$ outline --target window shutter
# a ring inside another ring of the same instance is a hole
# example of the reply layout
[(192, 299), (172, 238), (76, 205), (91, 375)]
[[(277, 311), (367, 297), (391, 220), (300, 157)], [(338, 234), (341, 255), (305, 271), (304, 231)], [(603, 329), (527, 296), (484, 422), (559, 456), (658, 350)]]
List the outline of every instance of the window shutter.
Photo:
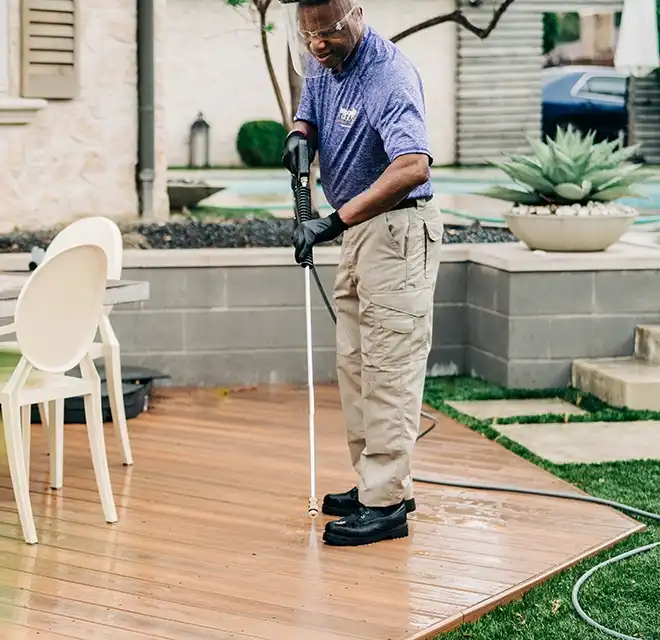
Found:
[(73, 99), (78, 93), (77, 39), (77, 12), (79, 0), (22, 0), (22, 54), (21, 58), (22, 96), (26, 98), (59, 99)]

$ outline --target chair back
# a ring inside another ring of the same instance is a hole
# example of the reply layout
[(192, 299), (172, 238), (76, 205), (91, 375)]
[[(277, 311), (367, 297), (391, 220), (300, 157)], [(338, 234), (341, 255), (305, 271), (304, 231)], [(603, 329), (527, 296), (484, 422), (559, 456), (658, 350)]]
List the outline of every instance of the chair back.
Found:
[(15, 325), (16, 337), (20, 351), (28, 362), (37, 369), (49, 373), (63, 373), (77, 366), (90, 348), (94, 340), (101, 315), (106, 291), (108, 263), (106, 252), (99, 246), (94, 244), (80, 245), (63, 250), (41, 263), (26, 282), (18, 297), (15, 313)]
[(123, 242), (120, 229), (114, 221), (102, 216), (90, 216), (73, 222), (58, 233), (49, 246), (44, 257), (45, 262), (62, 251), (81, 244), (94, 244), (99, 246), (107, 253), (108, 267), (107, 279), (116, 280), (121, 279), (123, 259)]

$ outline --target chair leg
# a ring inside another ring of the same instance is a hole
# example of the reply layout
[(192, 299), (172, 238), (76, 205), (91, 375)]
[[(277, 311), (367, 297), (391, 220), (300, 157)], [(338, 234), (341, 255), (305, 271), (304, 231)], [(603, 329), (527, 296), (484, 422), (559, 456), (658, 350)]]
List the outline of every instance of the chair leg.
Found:
[(50, 485), (52, 489), (58, 490), (62, 488), (63, 484), (63, 462), (64, 448), (63, 444), (64, 434), (64, 399), (50, 401), (47, 406), (47, 410), (48, 414), (47, 418), (48, 428), (47, 427), (48, 446), (50, 454)]
[[(48, 434), (48, 422), (47, 403), (39, 403), (38, 406), (39, 413), (47, 447), (51, 446), (50, 445)], [(48, 455), (52, 455), (49, 449), (48, 451)]]
[(104, 435), (101, 394), (100, 387), (100, 379), (91, 359), (88, 354), (80, 364), (83, 375), (86, 379), (94, 381), (92, 392), (84, 397), (86, 420), (92, 461), (101, 503), (106, 522), (113, 523), (118, 520), (110, 479)]
[(24, 463), (25, 457), (22, 444), (19, 405), (5, 398), (2, 403), (2, 417), (4, 425), (4, 432), (11, 478), (15, 496), (19, 518), (22, 528), (25, 541), (29, 544), (36, 544), (38, 540), (30, 499), (28, 479)]
[(31, 442), (31, 405), (24, 405), (20, 408), (21, 418), (21, 426), (23, 447), (24, 463), (29, 487), (30, 472)]
[(107, 379), (107, 386), (115, 434), (120, 450), (123, 464), (129, 466), (133, 464), (132, 453), (128, 433), (123, 394), (123, 386), (120, 361), (120, 352), (118, 343), (105, 347), (105, 355), (104, 359)]

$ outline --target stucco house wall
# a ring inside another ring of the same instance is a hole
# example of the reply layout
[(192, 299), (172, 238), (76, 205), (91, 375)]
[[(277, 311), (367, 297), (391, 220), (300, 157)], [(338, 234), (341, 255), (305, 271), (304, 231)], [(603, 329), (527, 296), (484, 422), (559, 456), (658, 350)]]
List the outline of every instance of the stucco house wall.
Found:
[[(235, 143), (238, 130), (245, 121), (255, 119), (281, 119), (262, 53), (257, 17), (248, 10), (231, 8), (222, 0), (168, 0), (168, 48), (166, 68), (167, 88), (167, 144), (169, 166), (183, 166), (189, 162), (188, 139), (190, 126), (200, 110), (211, 125), (210, 162), (216, 166), (241, 166)], [(400, 49), (418, 66), (425, 85), (432, 148), (437, 164), (453, 163), (455, 153), (455, 112), (456, 26), (450, 23), (431, 28), (399, 42)], [(401, 0), (363, 0), (365, 19), (384, 36), (390, 37), (407, 27), (454, 8), (454, 0), (406, 0), (407, 19), (402, 18)], [(274, 65), (286, 102), (290, 104), (287, 75), (286, 42), (278, 2), (274, 1), (268, 15), (275, 28), (269, 39)]]
[[(21, 0), (0, 0), (0, 59), (0, 233), (17, 226), (27, 228), (57, 224), (88, 215), (104, 215), (115, 219), (136, 217), (138, 210), (135, 171), (137, 159), (137, 121), (136, 3), (131, 0), (75, 0), (79, 88), (78, 96), (72, 99), (37, 101), (17, 100), (21, 95)], [(165, 0), (156, 0), (156, 142), (157, 160), (155, 192), (155, 210), (160, 217), (168, 215), (164, 106)], [(11, 116), (18, 111), (30, 114), (21, 125)]]

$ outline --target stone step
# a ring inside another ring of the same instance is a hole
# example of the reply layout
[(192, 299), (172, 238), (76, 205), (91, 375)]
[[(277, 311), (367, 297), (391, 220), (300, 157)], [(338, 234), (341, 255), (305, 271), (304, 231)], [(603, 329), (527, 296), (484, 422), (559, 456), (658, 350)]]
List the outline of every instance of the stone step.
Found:
[(638, 358), (654, 364), (660, 364), (660, 325), (638, 325), (635, 331), (635, 356)]
[(660, 365), (632, 356), (624, 357), (585, 359), (575, 359), (572, 364), (572, 383), (575, 388), (591, 394), (614, 407), (625, 407), (635, 410), (660, 410)]

